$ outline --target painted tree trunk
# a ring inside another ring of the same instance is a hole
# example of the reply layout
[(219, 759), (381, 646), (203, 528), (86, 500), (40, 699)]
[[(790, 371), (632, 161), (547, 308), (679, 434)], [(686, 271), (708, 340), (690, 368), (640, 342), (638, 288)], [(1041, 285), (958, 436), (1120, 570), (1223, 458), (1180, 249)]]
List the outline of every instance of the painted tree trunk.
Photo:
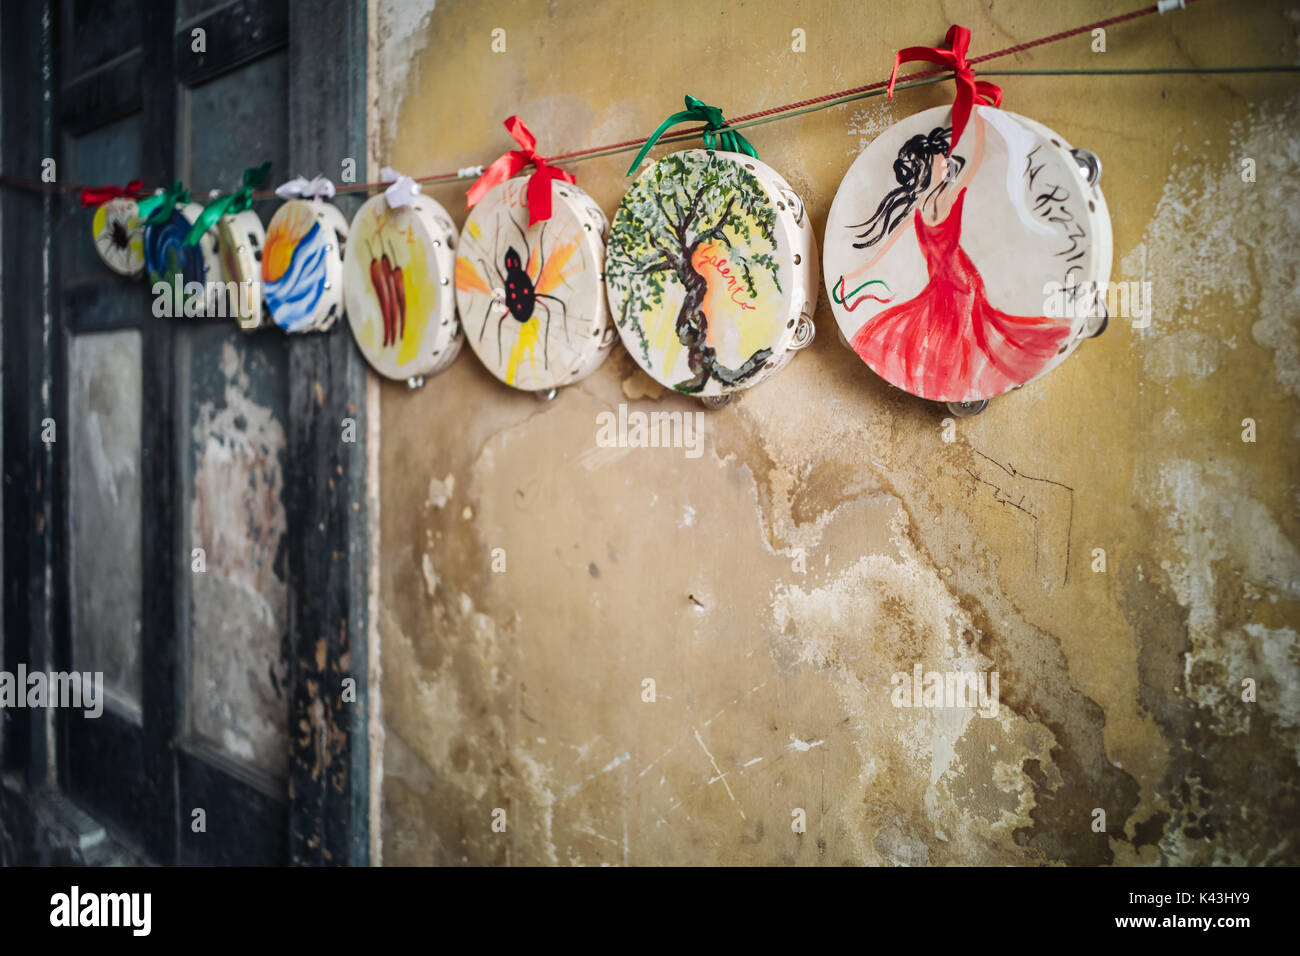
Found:
[(693, 258), (699, 244), (698, 240), (684, 252), (677, 272), (686, 292), (675, 323), (677, 338), (688, 350), (688, 365), (693, 376), (673, 386), (677, 391), (688, 394), (700, 393), (711, 377), (728, 386), (741, 382), (759, 370), (773, 353), (769, 348), (759, 349), (737, 368), (732, 369), (717, 362), (715, 349), (707, 343), (708, 317), (701, 307), (708, 290), (707, 280), (694, 268)]
[(682, 282), (686, 292), (675, 323), (675, 330), (680, 343), (688, 349), (688, 362), (692, 377), (674, 386), (679, 391), (690, 394), (701, 391), (709, 379), (714, 362), (714, 351), (707, 343), (707, 331), (708, 319), (701, 307), (708, 289), (707, 281), (694, 267), (692, 260), (695, 249), (694, 245), (684, 251), (678, 276)]

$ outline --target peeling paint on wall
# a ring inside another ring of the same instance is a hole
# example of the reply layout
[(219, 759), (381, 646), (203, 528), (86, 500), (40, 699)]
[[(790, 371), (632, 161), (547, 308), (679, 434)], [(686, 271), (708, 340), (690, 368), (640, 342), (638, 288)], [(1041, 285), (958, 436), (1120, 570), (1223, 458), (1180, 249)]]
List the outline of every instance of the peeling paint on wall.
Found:
[[(396, 864), (1116, 864), (1296, 862), (1300, 596), (1296, 259), (1297, 96), (1286, 78), (1003, 79), (1007, 104), (1101, 154), (1115, 230), (1116, 280), (1152, 283), (1151, 327), (1123, 316), (1061, 368), (944, 433), (944, 411), (888, 388), (841, 345), (824, 305), (814, 317), (821, 335), (778, 376), (706, 416), (704, 452), (598, 447), (596, 415), (619, 407), (695, 412), (699, 405), (652, 386), (623, 353), (548, 404), (502, 388), (467, 355), (419, 391), (384, 387), (380, 551), (384, 745), (383, 859)], [(809, 54), (790, 55), (788, 17), (769, 4), (691, 6), (694, 23), (725, 15), (728, 32), (679, 30), (675, 5), (606, 3), (598, 16), (553, 6), (441, 4), (417, 24), (380, 4), (393, 49), (420, 49), (411, 71), (376, 77), (384, 101), (404, 104), (377, 152), (417, 175), (489, 159), (501, 117), (518, 112), (552, 151), (641, 136), (677, 106), (676, 85), (692, 63), (714, 62), (710, 89), (690, 91), (734, 114), (861, 83), (888, 71), (895, 39), (938, 40), (930, 8), (895, 7), (888, 37), (872, 38), (861, 5), (835, 2), (806, 12)], [(754, 129), (754, 144), (803, 194), (817, 231), (851, 156), (897, 117), (948, 101), (938, 85)], [(1223, 22), (1188, 14), (1153, 25), (1133, 50), (1112, 46), (1108, 66), (1147, 66), (1154, 48), (1198, 62), (1221, 62), (1224, 42), (1259, 50), (1292, 27), (1264, 4)], [(923, 670), (999, 677), (995, 717), (960, 708), (895, 707), (893, 676)], [(1008, 1), (995, 24), (973, 4), (952, 14), (992, 48), (1061, 28), (1058, 7)], [(578, 165), (580, 182), (610, 213), (626, 188), (624, 156)], [(1031, 55), (1021, 66), (1089, 66), (1087, 45)], [(637, 96), (609, 87), (609, 63), (638, 63)], [(463, 185), (428, 187), (450, 211), (463, 209)], [(494, 27), (508, 30), (511, 54), (489, 53)], [(1243, 154), (1257, 159), (1256, 183), (1240, 179)], [(1241, 441), (1245, 417), (1257, 422), (1257, 442)], [(1242, 701), (1243, 678), (1255, 680), (1256, 700)]]
[(372, 27), (376, 33), (374, 49), (378, 57), (375, 69), (377, 75), (384, 78), (384, 94), (386, 98), (380, 111), (380, 137), (383, 142), (392, 142), (398, 134), (397, 123), (401, 114), (402, 98), (413, 81), (408, 85), (408, 75), (413, 65), (417, 65), (427, 43), (430, 19), (436, 7), (436, 0), (400, 0), (396, 2), (378, 4), (378, 14)]

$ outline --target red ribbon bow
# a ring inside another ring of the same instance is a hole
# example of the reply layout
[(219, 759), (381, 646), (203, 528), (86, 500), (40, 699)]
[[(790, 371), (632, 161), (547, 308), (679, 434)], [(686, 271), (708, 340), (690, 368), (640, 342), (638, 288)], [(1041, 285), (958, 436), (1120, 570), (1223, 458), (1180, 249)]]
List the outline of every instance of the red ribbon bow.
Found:
[(144, 193), (143, 179), (132, 179), (124, 188), (116, 186), (85, 187), (81, 190), (80, 199), (82, 207), (96, 207), (114, 199), (124, 197), (139, 199)]
[(962, 135), (976, 100), (994, 107), (1000, 106), (1002, 98), (1001, 88), (989, 81), (977, 81), (965, 55), (970, 43), (971, 31), (963, 27), (953, 24), (944, 39), (949, 48), (909, 47), (898, 52), (888, 86), (888, 95), (892, 98), (897, 74), (901, 64), (910, 61), (926, 61), (953, 69), (956, 82), (956, 95), (953, 107), (953, 132), (948, 151), (950, 155)]
[(504, 154), (489, 166), (467, 193), (467, 207), (472, 207), (493, 187), (509, 179), (531, 164), (534, 168), (527, 187), (527, 198), (530, 226), (550, 218), (552, 211), (551, 183), (554, 178), (575, 184), (575, 176), (550, 164), (535, 152), (535, 138), (524, 122), (513, 115), (503, 123), (507, 130), (522, 148)]

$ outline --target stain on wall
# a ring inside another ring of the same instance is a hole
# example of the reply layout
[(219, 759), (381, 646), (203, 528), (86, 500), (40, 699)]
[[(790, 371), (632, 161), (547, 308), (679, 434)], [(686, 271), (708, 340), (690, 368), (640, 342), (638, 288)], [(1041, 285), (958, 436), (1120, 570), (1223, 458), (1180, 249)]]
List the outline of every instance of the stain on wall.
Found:
[[(890, 389), (842, 345), (823, 298), (815, 343), (777, 376), (705, 416), (704, 450), (598, 448), (598, 414), (618, 408), (694, 412), (700, 405), (654, 386), (619, 349), (598, 373), (547, 403), (502, 387), (467, 354), (420, 390), (382, 386), (380, 609), (383, 720), (382, 859), (396, 864), (1177, 864), (1296, 863), (1300, 600), (1296, 244), (1300, 101), (1294, 77), (1283, 76), (998, 77), (1006, 104), (1100, 154), (1115, 234), (1115, 281), (1150, 283), (1148, 315), (1118, 316), (1058, 370), (956, 424), (945, 442), (942, 409)], [(550, 154), (646, 135), (690, 93), (735, 115), (884, 78), (899, 46), (940, 43), (951, 18), (973, 30), (975, 55), (1131, 9), (1131, 3), (769, 3), (438, 4), (414, 14), (391, 0), (377, 8), (376, 109), (393, 111), (374, 151), (415, 176), (487, 162), (512, 145), (499, 123), (517, 112)], [(1007, 69), (1297, 63), (1300, 11), (1288, 2), (1235, 5), (1227, 19), (1211, 4), (1110, 29), (1104, 55), (1084, 36), (999, 61)], [(836, 188), (857, 151), (900, 116), (951, 101), (950, 83), (863, 101), (746, 131), (761, 155), (801, 192), (820, 236)], [(895, 707), (897, 680), (916, 669), (998, 676), (996, 708)], [(611, 215), (628, 185), (625, 154), (573, 166), (579, 182)], [(463, 223), (466, 184), (425, 187)], [(793, 29), (806, 30), (806, 53), (791, 50)], [(496, 28), (505, 30), (506, 53), (490, 51)], [(1242, 179), (1242, 159), (1255, 159), (1255, 182)]]

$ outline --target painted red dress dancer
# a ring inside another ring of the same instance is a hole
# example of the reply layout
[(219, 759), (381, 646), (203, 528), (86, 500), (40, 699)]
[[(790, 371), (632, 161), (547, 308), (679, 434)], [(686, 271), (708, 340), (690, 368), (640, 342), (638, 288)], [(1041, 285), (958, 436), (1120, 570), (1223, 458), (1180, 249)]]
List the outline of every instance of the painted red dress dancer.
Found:
[[(965, 187), (953, 188), (973, 174), (983, 150), (983, 122), (976, 111), (973, 124), (976, 130), (975, 159), (965, 176), (949, 179), (951, 172), (961, 173), (966, 163), (960, 156), (947, 157), (949, 129), (936, 129), (927, 136), (917, 135), (904, 144), (894, 168), (900, 186), (886, 196), (854, 246), (866, 249), (888, 235), (890, 239), (873, 259), (846, 279), (850, 279), (873, 266), (912, 224), (930, 277), (925, 287), (914, 299), (893, 306), (867, 321), (852, 337), (851, 346), (880, 376), (912, 393), (931, 400), (951, 402), (973, 401), (1000, 394), (1039, 375), (1056, 356), (1072, 332), (1070, 319), (1012, 315), (996, 309), (987, 301), (984, 283), (970, 257), (959, 247)], [(920, 198), (910, 224), (902, 221)], [(866, 298), (844, 303), (850, 312)], [(841, 279), (838, 290), (842, 296), (845, 280)]]

